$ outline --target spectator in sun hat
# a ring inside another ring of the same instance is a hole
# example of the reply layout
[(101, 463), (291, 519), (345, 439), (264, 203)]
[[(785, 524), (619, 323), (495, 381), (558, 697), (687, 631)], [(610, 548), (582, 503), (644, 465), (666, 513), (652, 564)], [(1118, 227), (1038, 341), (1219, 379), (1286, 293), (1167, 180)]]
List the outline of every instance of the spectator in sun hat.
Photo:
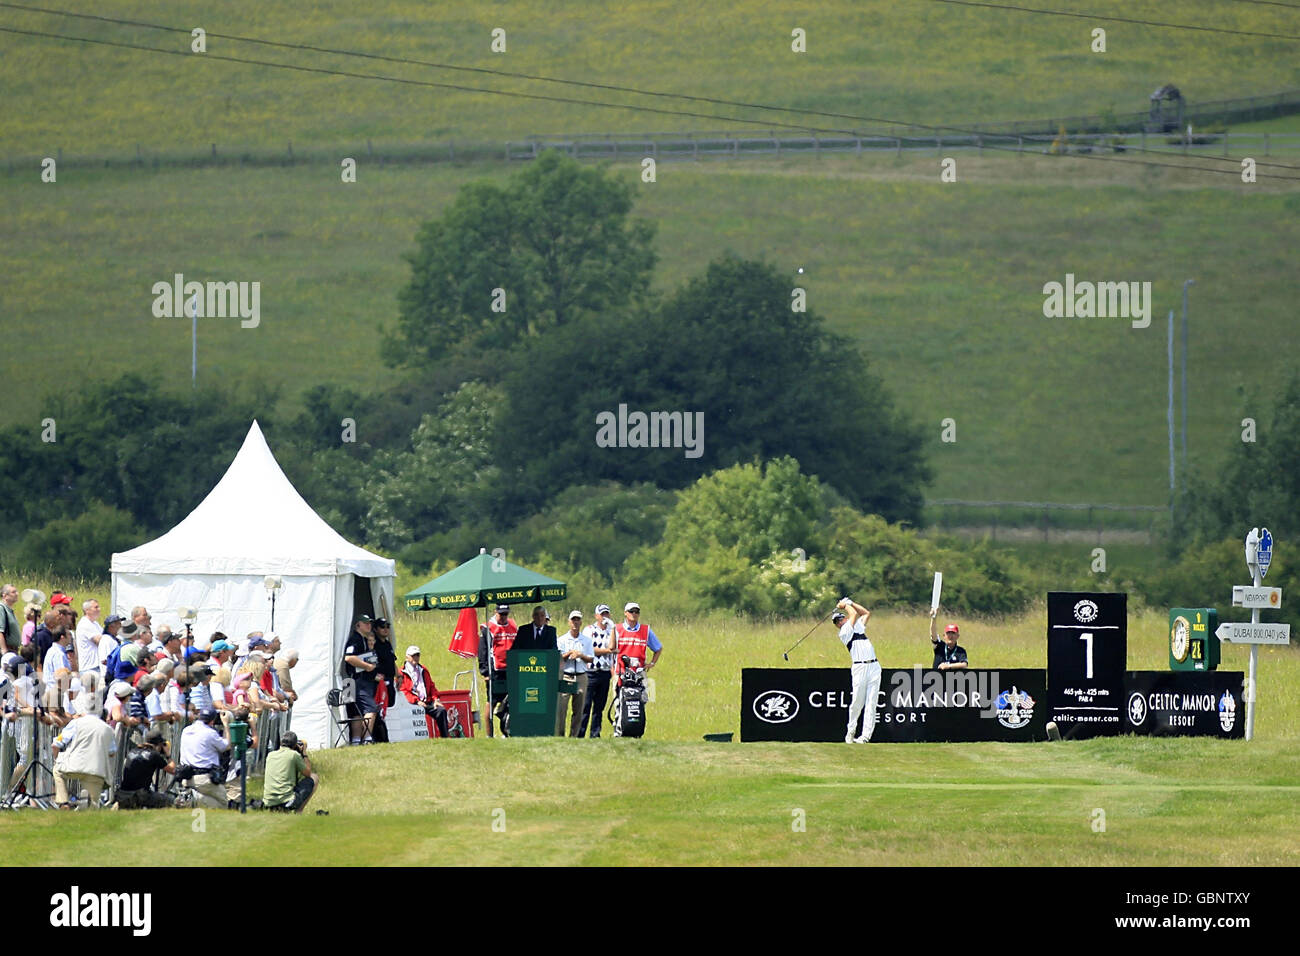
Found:
[(128, 700), (134, 692), (134, 688), (128, 683), (124, 681), (115, 681), (110, 686), (107, 704), (108, 718), (109, 723), (115, 727), (125, 723), (128, 727), (137, 725), (138, 721), (131, 717), (128, 710)]
[(959, 629), (957, 623), (949, 623), (946, 627), (941, 641), (937, 633), (937, 619), (938, 609), (934, 608), (930, 613), (930, 637), (934, 652), (933, 667), (940, 670), (968, 669), (967, 651), (958, 645)]
[(409, 702), (423, 707), (427, 715), (437, 728), (440, 737), (447, 738), (449, 733), (447, 710), (440, 702), (437, 689), (428, 670), (420, 662), (421, 652), (419, 646), (411, 645), (406, 648), (404, 665), (401, 672), (401, 691)]

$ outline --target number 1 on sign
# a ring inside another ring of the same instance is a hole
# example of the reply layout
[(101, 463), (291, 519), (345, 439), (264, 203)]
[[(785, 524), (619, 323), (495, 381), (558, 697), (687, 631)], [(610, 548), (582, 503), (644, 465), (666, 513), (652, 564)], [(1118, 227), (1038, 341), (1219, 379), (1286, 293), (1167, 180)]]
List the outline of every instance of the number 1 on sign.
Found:
[(1093, 679), (1093, 633), (1084, 633), (1080, 635), (1080, 640), (1086, 641), (1086, 678)]

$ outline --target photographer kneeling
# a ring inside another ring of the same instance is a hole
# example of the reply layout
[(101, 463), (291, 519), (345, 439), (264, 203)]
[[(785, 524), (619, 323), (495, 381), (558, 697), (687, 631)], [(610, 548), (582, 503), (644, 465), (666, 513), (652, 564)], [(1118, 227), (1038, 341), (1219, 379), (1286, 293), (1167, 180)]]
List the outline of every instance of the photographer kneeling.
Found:
[(145, 736), (143, 745), (133, 749), (126, 759), (121, 782), (116, 794), (116, 807), (122, 810), (172, 807), (174, 800), (154, 788), (155, 775), (160, 770), (175, 774), (176, 767), (168, 755), (168, 745), (164, 732), (158, 728), (152, 728)]
[(287, 732), (282, 735), (279, 748), (269, 754), (266, 758), (262, 809), (300, 813), (313, 795), (319, 782), (319, 776), (312, 772), (310, 762), (306, 757), (306, 744), (298, 739), (295, 733)]

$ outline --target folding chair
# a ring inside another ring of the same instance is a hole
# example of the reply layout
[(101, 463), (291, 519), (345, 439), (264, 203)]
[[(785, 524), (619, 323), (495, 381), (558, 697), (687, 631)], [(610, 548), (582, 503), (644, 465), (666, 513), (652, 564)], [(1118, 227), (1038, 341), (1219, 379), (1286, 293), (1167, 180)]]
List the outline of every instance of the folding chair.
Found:
[(330, 716), (335, 728), (336, 733), (332, 747), (346, 746), (350, 743), (351, 735), (351, 719), (348, 714), (347, 707), (350, 702), (342, 689), (335, 688), (328, 691), (326, 701)]

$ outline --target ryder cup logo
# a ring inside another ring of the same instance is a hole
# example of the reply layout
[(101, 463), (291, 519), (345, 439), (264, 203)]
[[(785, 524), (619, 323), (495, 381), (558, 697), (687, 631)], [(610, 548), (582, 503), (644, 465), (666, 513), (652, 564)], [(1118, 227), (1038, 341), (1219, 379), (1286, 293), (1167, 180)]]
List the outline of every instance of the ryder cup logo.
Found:
[(1018, 729), (1029, 724), (1033, 717), (1034, 699), (1026, 692), (1021, 692), (1014, 685), (1010, 690), (1002, 692), (996, 699), (996, 712), (998, 722), (1003, 726), (1010, 729)]
[(1134, 726), (1141, 726), (1144, 722), (1147, 716), (1148, 710), (1145, 698), (1141, 693), (1133, 693), (1128, 701), (1127, 714), (1129, 722)]
[(1084, 599), (1076, 603), (1073, 613), (1076, 618), (1080, 623), (1087, 624), (1091, 624), (1097, 619), (1099, 612), (1099, 608), (1096, 603), (1088, 599)]
[(760, 720), (773, 724), (778, 724), (790, 721), (797, 715), (800, 705), (794, 696), (784, 691), (776, 690), (769, 690), (757, 696), (753, 704), (753, 711)]
[(1218, 715), (1221, 728), (1226, 733), (1230, 732), (1235, 724), (1236, 702), (1230, 691), (1226, 690), (1218, 703)]

